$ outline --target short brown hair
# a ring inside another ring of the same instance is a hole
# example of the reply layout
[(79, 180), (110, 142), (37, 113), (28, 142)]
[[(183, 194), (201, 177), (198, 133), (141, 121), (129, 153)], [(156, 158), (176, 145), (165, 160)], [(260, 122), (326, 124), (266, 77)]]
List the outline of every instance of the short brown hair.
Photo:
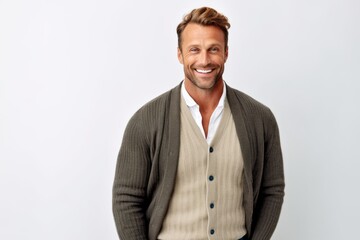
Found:
[(177, 27), (178, 45), (179, 49), (181, 49), (181, 44), (182, 40), (181, 37), (182, 33), (187, 25), (190, 23), (194, 23), (206, 26), (214, 26), (218, 27), (223, 31), (225, 39), (225, 47), (227, 47), (228, 41), (228, 29), (230, 28), (230, 24), (228, 21), (227, 17), (222, 14), (217, 12), (216, 10), (209, 7), (201, 7), (203, 8), (193, 9), (189, 14), (185, 15), (182, 21)]

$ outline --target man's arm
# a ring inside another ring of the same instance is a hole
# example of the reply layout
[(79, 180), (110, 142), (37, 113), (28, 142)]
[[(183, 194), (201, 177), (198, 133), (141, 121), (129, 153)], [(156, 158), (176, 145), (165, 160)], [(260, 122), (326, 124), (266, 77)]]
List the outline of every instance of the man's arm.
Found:
[(118, 157), (113, 188), (113, 213), (119, 237), (124, 240), (146, 240), (147, 238), (148, 227), (145, 215), (146, 197), (146, 192), (148, 179), (151, 166), (150, 161), (148, 144), (146, 140), (145, 124), (140, 124), (135, 115), (129, 122), (125, 130), (122, 143)]
[(283, 201), (285, 184), (284, 181), (284, 175), (282, 154), (281, 150), (279, 132), (275, 118), (270, 111), (270, 117), (265, 125), (264, 160), (262, 181), (257, 205), (254, 211), (253, 231), (252, 232), (251, 240), (269, 240), (273, 233), (277, 224), (280, 214)]

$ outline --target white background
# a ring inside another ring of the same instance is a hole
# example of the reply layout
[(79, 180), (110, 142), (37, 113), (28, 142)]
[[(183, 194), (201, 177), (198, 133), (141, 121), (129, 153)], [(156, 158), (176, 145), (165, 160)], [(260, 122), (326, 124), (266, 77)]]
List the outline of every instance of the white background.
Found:
[(229, 56), (224, 77), (228, 84), (251, 95), (271, 108), (277, 118), (281, 133), (286, 175), (286, 196), (280, 221), (273, 238), (277, 240), (328, 239), (358, 239), (359, 206), (360, 158), (359, 148), (360, 122), (359, 104), (360, 76), (360, 2), (356, 0), (331, 0), (187, 1), (53, 0), (0, 0), (0, 239), (9, 240), (31, 239), (42, 240), (82, 240), (117, 239), (111, 208), (111, 191), (117, 155), (125, 126), (130, 117), (141, 105), (179, 83), (183, 79), (182, 66), (177, 62), (175, 29), (184, 14), (195, 8), (205, 5), (214, 7), (228, 17), (232, 25), (229, 38)]

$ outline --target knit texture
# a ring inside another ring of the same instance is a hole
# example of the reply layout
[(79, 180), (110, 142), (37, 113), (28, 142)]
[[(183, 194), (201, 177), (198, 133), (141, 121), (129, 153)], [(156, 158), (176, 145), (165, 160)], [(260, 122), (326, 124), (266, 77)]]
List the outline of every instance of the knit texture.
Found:
[[(167, 212), (174, 188), (179, 157), (180, 135), (180, 84), (178, 86), (148, 103), (134, 114), (127, 125), (118, 157), (113, 188), (113, 212), (118, 233), (122, 240), (139, 240), (143, 239), (156, 240)], [(279, 133), (275, 118), (269, 109), (255, 100), (243, 93), (227, 86), (227, 98), (235, 124), (244, 161), (244, 193), (243, 204), (245, 212), (245, 220), (247, 233), (251, 240), (269, 240), (279, 219), (284, 193), (284, 183), (283, 164), (280, 143)]]

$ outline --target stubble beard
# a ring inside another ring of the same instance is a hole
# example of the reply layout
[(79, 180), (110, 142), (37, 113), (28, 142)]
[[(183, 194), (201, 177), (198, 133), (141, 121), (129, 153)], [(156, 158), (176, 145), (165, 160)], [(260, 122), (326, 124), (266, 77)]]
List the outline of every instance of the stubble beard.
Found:
[(209, 84), (205, 85), (201, 83), (201, 80), (200, 80), (195, 76), (187, 72), (185, 72), (185, 77), (194, 85), (198, 88), (204, 90), (209, 90), (213, 89), (216, 85), (222, 78), (223, 68), (219, 73), (215, 75), (213, 79), (207, 80), (207, 82), (212, 82)]

